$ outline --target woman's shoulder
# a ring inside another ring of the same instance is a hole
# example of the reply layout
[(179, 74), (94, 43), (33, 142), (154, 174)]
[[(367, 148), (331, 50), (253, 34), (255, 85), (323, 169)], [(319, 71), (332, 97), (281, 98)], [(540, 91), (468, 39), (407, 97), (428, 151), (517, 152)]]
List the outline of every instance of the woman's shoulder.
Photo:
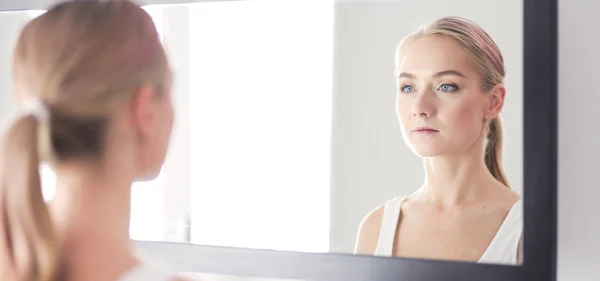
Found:
[(387, 200), (376, 207), (369, 212), (367, 214), (362, 220), (359, 226), (355, 250), (355, 254), (373, 254), (380, 234), (384, 213), (386, 206), (403, 201), (406, 196), (398, 196)]
[(377, 230), (380, 226), (386, 206), (390, 206), (390, 205), (399, 203), (405, 200), (408, 196), (398, 196), (387, 200), (379, 205), (375, 208), (370, 211), (363, 219), (361, 223), (361, 227), (364, 226), (376, 226)]
[(494, 189), (495, 191), (488, 196), (488, 200), (485, 201), (494, 207), (495, 205), (499, 212), (504, 213), (508, 213), (512, 209), (520, 207), (522, 202), (522, 197), (518, 193), (511, 189), (504, 186)]

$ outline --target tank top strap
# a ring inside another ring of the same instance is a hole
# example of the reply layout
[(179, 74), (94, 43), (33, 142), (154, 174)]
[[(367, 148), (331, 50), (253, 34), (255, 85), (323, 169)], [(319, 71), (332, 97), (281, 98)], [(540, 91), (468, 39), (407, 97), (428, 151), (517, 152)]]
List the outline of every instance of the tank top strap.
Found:
[(481, 263), (509, 264), (517, 264), (517, 255), (523, 231), (523, 208), (522, 199), (519, 199), (511, 208), (504, 221), (490, 244), (478, 262)]
[(404, 196), (400, 196), (387, 201), (384, 205), (384, 208), (379, 236), (378, 241), (374, 255), (379, 256), (391, 257), (393, 254), (394, 240), (400, 216), (402, 203), (405, 201), (406, 197)]

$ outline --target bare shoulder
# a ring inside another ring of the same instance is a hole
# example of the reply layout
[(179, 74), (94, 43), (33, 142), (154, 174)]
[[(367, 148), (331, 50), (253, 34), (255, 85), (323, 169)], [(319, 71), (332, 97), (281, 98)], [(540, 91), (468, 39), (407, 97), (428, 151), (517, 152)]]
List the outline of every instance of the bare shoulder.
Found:
[(486, 221), (501, 224), (507, 217), (515, 207), (520, 207), (516, 204), (521, 200), (521, 196), (506, 186), (502, 185), (487, 194), (488, 195), (473, 206), (480, 211), (472, 213), (477, 215), (484, 221)]
[(509, 188), (508, 188), (504, 186), (502, 188), (498, 188), (496, 192), (492, 196), (496, 199), (493, 201), (495, 201), (499, 204), (500, 208), (507, 212), (521, 199), (521, 196), (517, 193)]
[(358, 232), (357, 239), (355, 247), (355, 254), (366, 255), (373, 255), (375, 251), (377, 244), (378, 239), (380, 232), (385, 204), (385, 202), (369, 212), (363, 219), (360, 224)]

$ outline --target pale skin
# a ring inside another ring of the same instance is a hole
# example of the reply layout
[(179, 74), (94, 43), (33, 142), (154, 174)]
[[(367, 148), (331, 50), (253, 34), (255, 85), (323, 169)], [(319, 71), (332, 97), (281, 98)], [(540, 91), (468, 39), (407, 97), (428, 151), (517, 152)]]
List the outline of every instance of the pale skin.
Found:
[(157, 175), (164, 160), (173, 121), (173, 110), (170, 95), (157, 96), (151, 86), (144, 86), (137, 92), (133, 101), (125, 106), (111, 119), (106, 138), (106, 147), (99, 164), (83, 160), (60, 163), (56, 165), (57, 179), (57, 190), (50, 207), (60, 240), (62, 253), (66, 262), (67, 280), (79, 280), (100, 281), (115, 280), (141, 262), (134, 256), (129, 235), (130, 201), (130, 189), (132, 182), (142, 178), (150, 179)]
[[(495, 179), (485, 166), (484, 157), (484, 143), (488, 122), (502, 111), (506, 90), (502, 84), (498, 84), (487, 92), (483, 92), (477, 70), (471, 64), (467, 53), (452, 38), (437, 36), (427, 36), (417, 39), (408, 46), (397, 67), (397, 113), (405, 141), (415, 153), (423, 158), (426, 177), (423, 186), (404, 201), (393, 245), (393, 256), (400, 257), (476, 262), (484, 253), (503, 222), (510, 209), (519, 199), (519, 195)], [(378, 241), (383, 213), (383, 204), (369, 213), (363, 220), (359, 228), (355, 253), (362, 255), (373, 255)], [(425, 133), (412, 130), (425, 126), (435, 131)]]

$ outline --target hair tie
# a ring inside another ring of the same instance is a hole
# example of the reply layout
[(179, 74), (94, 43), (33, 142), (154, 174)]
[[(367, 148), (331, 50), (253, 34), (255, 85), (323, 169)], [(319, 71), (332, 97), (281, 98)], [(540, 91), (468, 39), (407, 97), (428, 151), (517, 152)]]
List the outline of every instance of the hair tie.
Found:
[(43, 102), (40, 98), (35, 98), (30, 100), (25, 104), (25, 114), (33, 116), (41, 123), (45, 123), (49, 121), (51, 116), (49, 109)]
[(33, 116), (37, 120), (38, 124), (38, 159), (43, 162), (50, 161), (54, 159), (54, 154), (51, 143), (51, 132), (50, 123), (51, 115), (50, 110), (41, 99), (37, 98), (33, 98), (26, 102), (24, 108), (24, 112), (25, 116)]

